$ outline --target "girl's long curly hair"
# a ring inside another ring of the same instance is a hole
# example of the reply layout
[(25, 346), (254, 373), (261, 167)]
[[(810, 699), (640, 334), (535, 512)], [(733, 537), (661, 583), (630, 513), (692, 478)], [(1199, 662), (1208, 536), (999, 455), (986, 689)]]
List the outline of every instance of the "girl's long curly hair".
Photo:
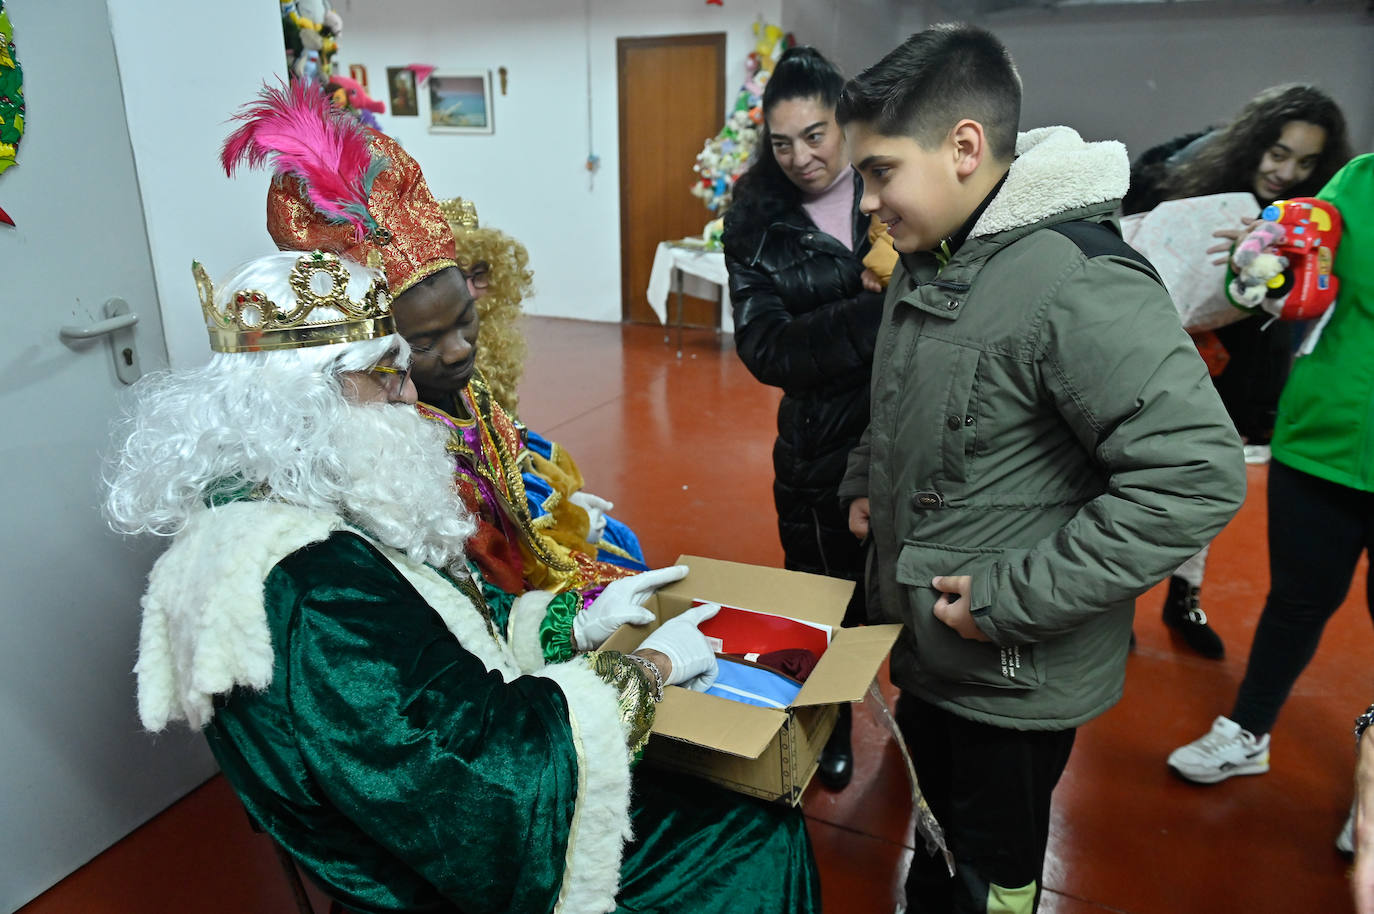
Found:
[(767, 116), (780, 102), (800, 98), (816, 98), (832, 111), (844, 86), (844, 78), (838, 68), (812, 46), (797, 46), (787, 50), (778, 61), (763, 91), (761, 103), (764, 121), (754, 161), (737, 182), (732, 195), (732, 201), (725, 215), (724, 244), (737, 251), (752, 247), (758, 235), (781, 216), (800, 207), (802, 198), (801, 190), (786, 176), (773, 154)]
[(1252, 191), (1255, 174), (1266, 151), (1278, 141), (1285, 125), (1293, 121), (1302, 121), (1322, 127), (1326, 133), (1326, 140), (1316, 166), (1310, 175), (1288, 192), (1288, 196), (1313, 196), (1352, 155), (1345, 118), (1337, 103), (1321, 89), (1311, 85), (1294, 84), (1270, 87), (1248, 102), (1231, 122), (1202, 146), (1195, 155), (1171, 170), (1163, 183), (1163, 199), (1172, 199), (1221, 193)]

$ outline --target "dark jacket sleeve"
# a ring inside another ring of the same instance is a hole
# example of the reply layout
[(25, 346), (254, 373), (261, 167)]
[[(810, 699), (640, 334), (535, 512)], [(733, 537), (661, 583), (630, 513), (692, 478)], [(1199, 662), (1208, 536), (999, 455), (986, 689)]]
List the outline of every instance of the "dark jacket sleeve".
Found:
[(1011, 550), (974, 571), (971, 609), (981, 629), (999, 645), (1042, 640), (1075, 628), (1086, 611), (1134, 597), (1155, 584), (1214, 537), (1241, 506), (1247, 479), (1239, 438), (1163, 286), (1136, 265), (1104, 256), (1088, 260), (1060, 286), (1047, 319), (1047, 341), (1042, 360), (1042, 383), (1066, 423), (1108, 477), (1106, 491), (1082, 506), (1066, 525), (1029, 549)]
[(866, 426), (857, 445), (851, 450), (847, 460), (846, 471), (837, 492), (841, 505), (846, 506), (859, 498), (867, 498), (869, 489), (870, 440), (871, 426)]
[(727, 251), (726, 259), (735, 323), (736, 348), (743, 362), (760, 382), (794, 391), (817, 387), (870, 371), (877, 327), (882, 315), (883, 294), (861, 291), (856, 297), (837, 300), (800, 315), (791, 314), (776, 289), (773, 279), (762, 269)]

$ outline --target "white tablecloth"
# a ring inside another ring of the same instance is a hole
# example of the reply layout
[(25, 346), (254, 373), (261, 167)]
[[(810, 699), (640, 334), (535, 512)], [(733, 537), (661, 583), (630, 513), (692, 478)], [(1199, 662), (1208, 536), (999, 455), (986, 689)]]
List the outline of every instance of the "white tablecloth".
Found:
[(680, 288), (674, 281), (680, 282), (681, 291), (687, 295), (721, 302), (721, 329), (726, 332), (733, 332), (732, 313), (728, 293), (728, 276), (722, 252), (680, 246), (673, 242), (660, 242), (657, 247), (647, 290), (647, 299), (655, 314), (665, 326), (669, 325), (669, 296)]

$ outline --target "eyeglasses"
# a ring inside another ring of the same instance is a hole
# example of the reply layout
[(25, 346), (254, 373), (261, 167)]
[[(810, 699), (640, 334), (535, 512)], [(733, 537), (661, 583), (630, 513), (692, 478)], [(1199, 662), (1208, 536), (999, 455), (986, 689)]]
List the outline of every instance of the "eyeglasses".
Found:
[(469, 270), (462, 270), (463, 275), (471, 284), (474, 290), (485, 290), (489, 288), (490, 282), (490, 266), (483, 262), (479, 262)]
[(394, 366), (375, 365), (369, 370), (369, 374), (380, 375), (375, 380), (390, 398), (399, 398), (402, 394), (410, 373), (410, 367), (399, 368)]

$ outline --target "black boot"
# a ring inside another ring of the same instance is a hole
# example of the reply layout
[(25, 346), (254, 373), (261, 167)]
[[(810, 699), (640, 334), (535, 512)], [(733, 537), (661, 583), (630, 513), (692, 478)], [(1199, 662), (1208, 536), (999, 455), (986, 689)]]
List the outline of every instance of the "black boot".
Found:
[(1174, 575), (1169, 582), (1169, 588), (1162, 614), (1164, 623), (1178, 634), (1189, 647), (1202, 656), (1211, 659), (1221, 659), (1224, 655), (1224, 644), (1207, 622), (1207, 617), (1200, 605), (1200, 588), (1190, 585), (1187, 580)]
[(849, 784), (853, 773), (853, 755), (851, 743), (852, 717), (852, 706), (848, 703), (841, 703), (839, 710), (839, 714), (834, 731), (822, 751), (819, 761), (817, 776), (823, 786), (833, 791), (840, 791)]

